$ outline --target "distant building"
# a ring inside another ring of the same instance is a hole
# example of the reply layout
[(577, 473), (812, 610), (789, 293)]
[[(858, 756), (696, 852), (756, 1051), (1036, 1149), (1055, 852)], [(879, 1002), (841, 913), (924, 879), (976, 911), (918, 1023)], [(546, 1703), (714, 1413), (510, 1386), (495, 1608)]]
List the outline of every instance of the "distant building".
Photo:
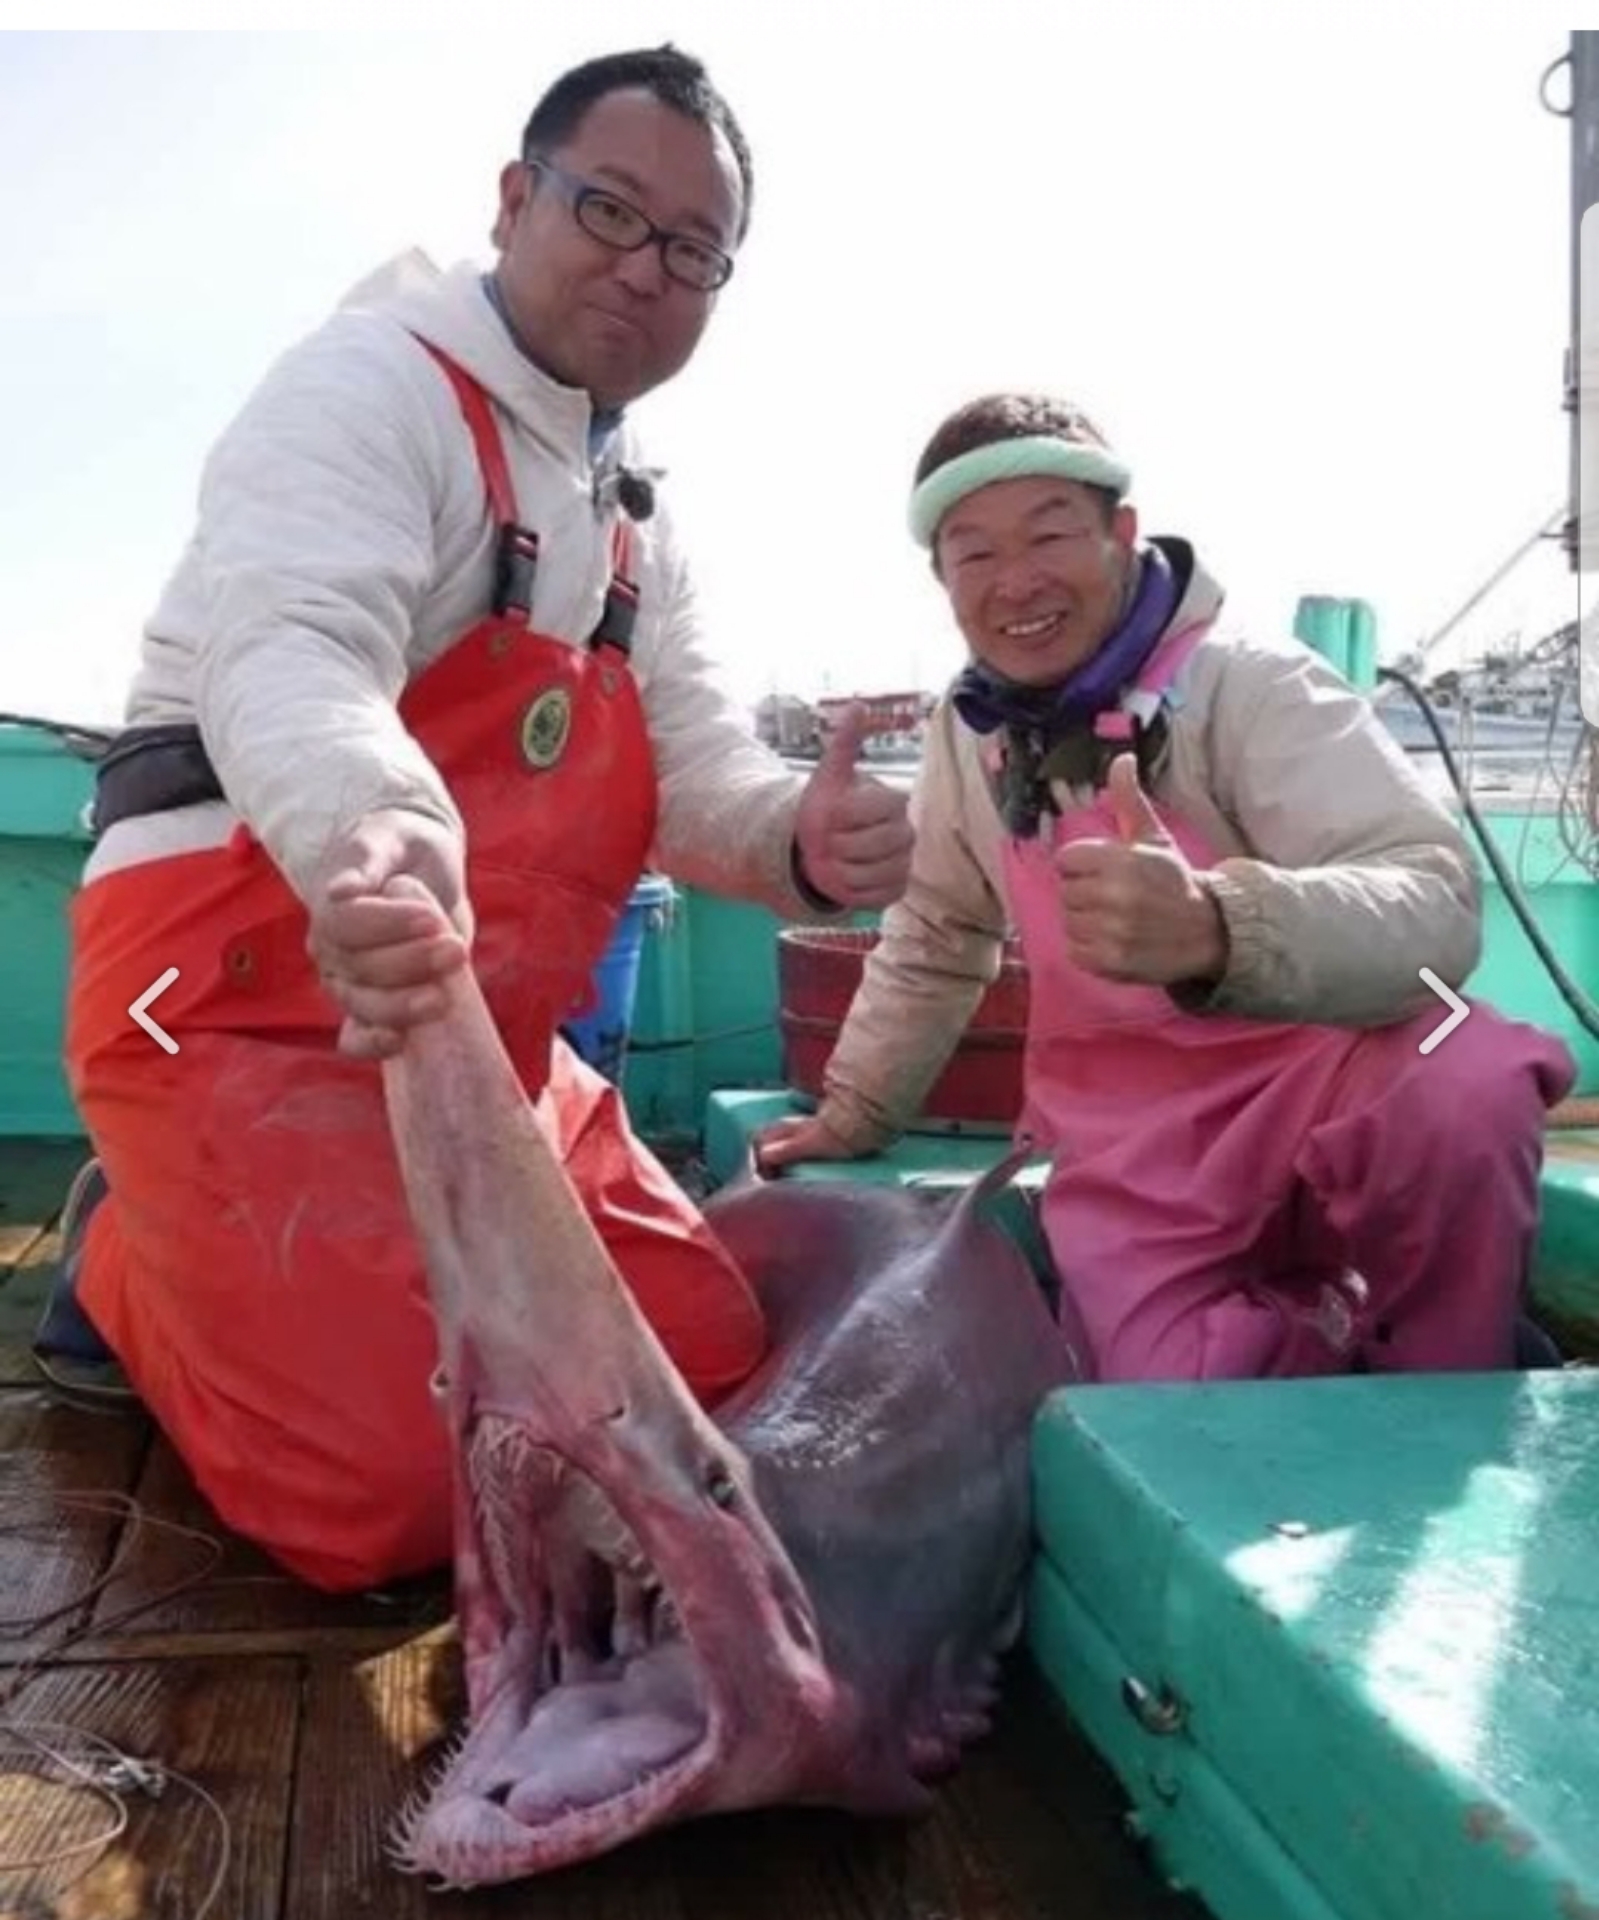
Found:
[(823, 736), (831, 732), (851, 706), (858, 704), (868, 709), (872, 744), (876, 752), (886, 755), (916, 755), (921, 751), (926, 720), (937, 702), (934, 695), (913, 691), (826, 697), (817, 703), (817, 714)]
[(811, 705), (795, 696), (773, 693), (760, 701), (754, 710), (757, 735), (767, 744), (782, 754), (801, 757), (814, 757), (820, 753), (820, 730), (818, 714)]

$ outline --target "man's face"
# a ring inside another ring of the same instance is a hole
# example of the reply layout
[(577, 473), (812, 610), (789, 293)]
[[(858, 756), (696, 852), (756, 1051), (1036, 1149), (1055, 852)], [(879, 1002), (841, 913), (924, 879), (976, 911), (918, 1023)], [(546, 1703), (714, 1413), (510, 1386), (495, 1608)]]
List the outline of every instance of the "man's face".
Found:
[(957, 622), (972, 653), (1006, 678), (1036, 687), (1056, 682), (1092, 656), (1119, 620), (1138, 527), (1131, 507), (1119, 507), (1108, 524), (1098, 498), (1081, 483), (1045, 476), (998, 481), (959, 500), (939, 526), (935, 554), (938, 574), (949, 595)]
[[(619, 252), (580, 227), (570, 201), (549, 177), (515, 163), (502, 174), (500, 210), (493, 237), (502, 254), (498, 278), (515, 328), (545, 370), (562, 383), (585, 389), (599, 408), (620, 407), (667, 380), (689, 360), (709, 317), (716, 296), (683, 284), (667, 274), (659, 245)], [(587, 112), (575, 135), (547, 157), (567, 174), (617, 196), (661, 227), (733, 252), (740, 219), (741, 191), (736, 159), (725, 137), (668, 108), (645, 90), (627, 89), (604, 96)]]

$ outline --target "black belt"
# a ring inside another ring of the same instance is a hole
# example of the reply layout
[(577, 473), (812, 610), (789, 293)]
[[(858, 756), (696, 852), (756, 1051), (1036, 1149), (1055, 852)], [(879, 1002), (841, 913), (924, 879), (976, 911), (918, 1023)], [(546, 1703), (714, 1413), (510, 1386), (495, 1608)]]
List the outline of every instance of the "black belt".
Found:
[(129, 727), (119, 734), (98, 761), (91, 824), (96, 836), (123, 820), (225, 797), (196, 725), (189, 723)]

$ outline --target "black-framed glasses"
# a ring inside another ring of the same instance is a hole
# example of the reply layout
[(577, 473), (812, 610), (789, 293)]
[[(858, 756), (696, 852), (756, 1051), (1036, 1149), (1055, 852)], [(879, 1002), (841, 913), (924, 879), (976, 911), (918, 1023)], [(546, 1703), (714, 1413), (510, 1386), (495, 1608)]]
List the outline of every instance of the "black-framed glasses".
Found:
[(726, 251), (694, 235), (666, 230), (614, 191), (574, 176), (542, 156), (529, 156), (523, 161), (531, 172), (545, 174), (568, 204), (578, 225), (590, 236), (616, 251), (633, 252), (653, 244), (660, 249), (664, 269), (671, 278), (699, 292), (712, 292), (725, 285), (733, 271), (734, 261)]

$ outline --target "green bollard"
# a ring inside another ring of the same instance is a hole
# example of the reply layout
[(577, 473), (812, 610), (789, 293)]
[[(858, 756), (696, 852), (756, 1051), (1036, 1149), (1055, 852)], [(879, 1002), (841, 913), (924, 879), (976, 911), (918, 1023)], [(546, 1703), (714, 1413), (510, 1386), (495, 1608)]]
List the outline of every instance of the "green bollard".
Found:
[(1338, 672), (1349, 677), (1348, 603), (1327, 596), (1311, 595), (1299, 599), (1294, 622), (1294, 634), (1316, 651)]
[(1359, 691), (1370, 694), (1377, 688), (1378, 649), (1376, 616), (1370, 604), (1362, 600), (1348, 602), (1348, 638), (1349, 658), (1348, 677)]

